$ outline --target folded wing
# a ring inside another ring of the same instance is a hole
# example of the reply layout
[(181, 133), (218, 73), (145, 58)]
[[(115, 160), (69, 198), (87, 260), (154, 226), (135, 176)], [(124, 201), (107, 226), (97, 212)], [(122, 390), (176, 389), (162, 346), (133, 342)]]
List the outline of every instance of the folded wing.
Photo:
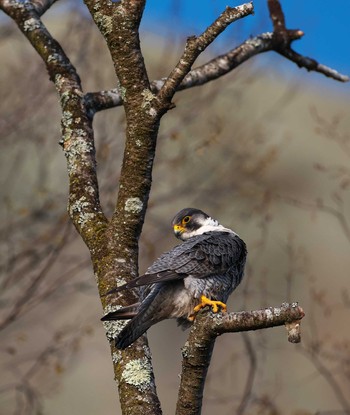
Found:
[(149, 268), (146, 273), (132, 280), (128, 283), (124, 285), (111, 290), (107, 294), (130, 288), (133, 288), (157, 283), (185, 278), (190, 275), (193, 277), (202, 278), (215, 274), (217, 275), (226, 272), (230, 267), (239, 266), (244, 266), (246, 251), (245, 244), (237, 235), (224, 232), (212, 232), (205, 234), (196, 236), (176, 246), (171, 250), (161, 255)]

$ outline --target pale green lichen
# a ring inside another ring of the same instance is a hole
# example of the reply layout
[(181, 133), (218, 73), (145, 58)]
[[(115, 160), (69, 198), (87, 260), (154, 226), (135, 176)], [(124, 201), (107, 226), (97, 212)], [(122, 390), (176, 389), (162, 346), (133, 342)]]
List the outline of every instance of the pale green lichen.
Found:
[[(92, 151), (93, 150), (93, 146), (91, 142), (87, 141), (83, 136), (78, 136), (73, 139), (72, 139), (69, 146), (65, 148), (66, 152), (66, 156), (74, 157), (78, 156), (82, 156), (86, 153), (88, 153)], [(64, 137), (64, 141), (66, 141), (73, 137), (73, 130), (72, 130), (68, 128), (65, 130)]]
[(273, 320), (274, 317), (273, 312), (271, 308), (266, 308), (268, 309), (265, 309), (266, 318), (269, 320)]
[(150, 361), (152, 357), (150, 348), (148, 347), (150, 346), (145, 345), (142, 347), (144, 352), (145, 357), (149, 359)]
[(23, 29), (26, 33), (28, 30), (28, 32), (32, 31), (36, 29), (40, 29), (42, 26), (42, 24), (39, 19), (31, 18), (27, 20), (25, 20), (23, 25)]
[(150, 362), (147, 358), (138, 359), (132, 360), (126, 364), (122, 374), (122, 379), (127, 383), (136, 387), (140, 391), (145, 391), (149, 389), (152, 377), (152, 368)]
[(149, 115), (153, 118), (155, 118), (157, 115), (157, 110), (156, 112), (155, 108), (151, 107), (148, 112)]
[[(120, 320), (118, 321), (103, 321), (103, 325), (106, 331), (106, 336), (109, 341), (113, 341), (119, 334), (126, 324), (127, 324), (128, 320)], [(119, 305), (115, 306), (107, 305), (104, 310), (105, 315), (106, 315), (119, 309), (123, 307)]]
[(126, 88), (120, 85), (118, 85), (117, 88), (118, 91), (122, 100), (125, 102), (127, 102), (126, 95), (126, 90), (127, 92)]
[(89, 206), (89, 202), (86, 201), (86, 197), (84, 196), (83, 196), (70, 205), (70, 212), (71, 216), (73, 213), (82, 213), (84, 208), (85, 208)]
[(87, 222), (88, 222), (94, 218), (95, 216), (95, 214), (93, 213), (84, 213), (82, 214), (81, 214), (78, 220), (78, 222), (81, 226), (82, 227), (86, 226)]
[(117, 285), (118, 287), (123, 285), (127, 283), (127, 282), (124, 278), (120, 278), (120, 276), (117, 281)]
[(128, 321), (129, 320), (120, 320), (116, 321), (103, 321), (103, 325), (106, 331), (106, 336), (109, 341), (112, 341), (117, 338), (122, 329), (124, 328)]
[(52, 53), (54, 54), (50, 54), (47, 59), (47, 62), (57, 62), (61, 60), (61, 55), (57, 53)]
[(89, 185), (85, 187), (86, 192), (90, 194), (92, 197), (95, 193), (95, 188), (91, 185)]
[(133, 198), (128, 198), (125, 203), (125, 211), (127, 212), (136, 214), (141, 212), (143, 207), (143, 204), (141, 200), (137, 197), (131, 197)]
[(143, 96), (143, 100), (141, 106), (143, 108), (149, 107), (151, 106), (151, 102), (155, 99), (155, 95), (148, 89), (144, 89), (141, 94)]
[(84, 210), (90, 206), (90, 202), (87, 201), (85, 196), (82, 196), (81, 198), (77, 200), (69, 206), (69, 212), (71, 217), (75, 214), (79, 214), (78, 220), (77, 222), (83, 227), (91, 220), (95, 217), (95, 213), (89, 212), (85, 212)]
[(187, 340), (186, 343), (184, 345), (181, 349), (181, 351), (183, 358), (187, 358), (189, 355), (189, 349), (188, 351), (189, 347), (189, 343)]
[(94, 146), (91, 140), (85, 138), (87, 135), (86, 131), (79, 129), (75, 130), (68, 127), (72, 122), (73, 118), (69, 116), (69, 111), (65, 111), (66, 115), (62, 119), (62, 138), (60, 143), (63, 147), (64, 153), (67, 159), (67, 169), (70, 174), (83, 165), (89, 165), (91, 161), (90, 157), (85, 157), (94, 150)]
[(63, 126), (68, 127), (72, 124), (73, 120), (73, 114), (69, 111), (63, 111), (62, 115), (62, 119), (61, 121)]
[(64, 79), (61, 74), (56, 74), (58, 75), (55, 75), (54, 81), (58, 89), (59, 88), (60, 88), (64, 80)]
[(60, 96), (60, 102), (62, 107), (64, 107), (70, 98), (70, 92), (68, 91), (63, 92)]
[(97, 11), (94, 15), (94, 19), (97, 25), (101, 31), (103, 35), (107, 35), (112, 32), (113, 28), (113, 20), (111, 16), (109, 16)]
[(115, 10), (116, 15), (118, 15), (123, 17), (128, 14), (126, 13), (128, 12), (126, 12), (124, 7), (123, 6), (123, 2), (119, 2), (119, 3), (116, 9)]
[[(73, 130), (69, 128), (65, 127), (62, 124), (61, 128), (61, 132), (62, 136), (60, 143), (63, 145), (64, 145), (64, 143), (68, 141), (72, 138), (73, 132)], [(65, 155), (67, 156), (67, 154), (65, 151)]]
[(122, 357), (122, 355), (121, 351), (117, 350), (113, 352), (112, 357), (112, 361), (115, 363), (119, 363)]
[[(80, 137), (85, 137), (87, 135), (86, 131), (85, 131), (82, 129), (76, 129), (74, 133)], [(75, 123), (79, 123), (80, 122), (80, 118), (79, 117), (74, 120)]]

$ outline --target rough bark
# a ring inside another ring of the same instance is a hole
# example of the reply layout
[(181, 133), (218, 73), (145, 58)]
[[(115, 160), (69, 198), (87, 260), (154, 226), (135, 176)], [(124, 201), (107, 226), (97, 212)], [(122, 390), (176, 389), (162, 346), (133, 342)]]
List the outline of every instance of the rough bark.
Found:
[[(196, 40), (192, 39), (177, 67), (169, 76), (159, 94), (154, 94), (151, 89), (141, 50), (138, 29), (141, 20), (145, 1), (126, 1), (113, 4), (102, 4), (90, 0), (86, 3), (95, 22), (98, 26), (105, 39), (112, 58), (119, 83), (118, 89), (122, 97), (127, 123), (125, 148), (120, 178), (120, 184), (115, 211), (107, 229), (106, 236), (108, 243), (109, 257), (107, 263), (114, 265), (99, 271), (98, 280), (103, 282), (100, 286), (100, 292), (104, 294), (116, 285), (116, 281), (122, 282), (138, 275), (138, 242), (145, 216), (152, 180), (152, 171), (159, 125), (161, 117), (171, 108), (171, 100), (177, 89), (177, 86), (187, 74), (196, 58), (222, 31), (228, 25), (237, 19), (252, 12), (252, 5), (246, 5), (236, 9), (228, 9)], [(114, 368), (119, 387), (120, 397), (123, 413), (137, 413), (138, 409), (144, 410), (134, 397), (136, 391), (130, 391), (130, 376), (125, 376), (131, 366), (142, 368), (149, 382), (142, 382), (141, 392), (147, 393), (147, 400), (152, 402), (154, 414), (160, 412), (160, 406), (156, 394), (150, 357), (146, 336), (142, 336), (128, 351), (121, 352), (113, 349), (112, 353), (118, 363)], [(129, 297), (130, 293), (123, 292), (118, 300), (118, 304), (129, 304), (136, 300)], [(116, 323), (109, 323), (108, 327), (111, 331), (109, 337), (113, 338)], [(111, 261), (112, 251), (117, 261)], [(110, 309), (104, 303), (106, 312)]]
[[(200, 85), (223, 76), (253, 56), (271, 50), (275, 51), (302, 67), (320, 72), (344, 82), (347, 77), (308, 58), (299, 55), (290, 48), (291, 42), (304, 34), (301, 30), (287, 30), (278, 0), (268, 0), (275, 32), (262, 34), (246, 41), (236, 48), (191, 71), (197, 57), (229, 24), (253, 12), (252, 3), (227, 9), (199, 37), (189, 37), (180, 61), (167, 78), (150, 82), (140, 46), (139, 29), (146, 0), (128, 0), (112, 2), (84, 0), (105, 41), (112, 57), (118, 84), (117, 90), (85, 94), (76, 70), (57, 41), (52, 37), (40, 17), (56, 0), (35, 0), (23, 2), (19, 0), (0, 0), (0, 8), (12, 18), (42, 59), (57, 90), (62, 111), (62, 138), (60, 142), (66, 158), (69, 181), (69, 214), (74, 225), (89, 249), (103, 306), (106, 312), (117, 306), (130, 304), (138, 300), (133, 293), (124, 291), (113, 298), (103, 296), (110, 289), (138, 275), (138, 241), (145, 217), (152, 180), (152, 171), (159, 126), (162, 117), (172, 106), (171, 100), (178, 90)], [(200, 413), (205, 378), (216, 337), (224, 332), (250, 330), (288, 323), (291, 338), (298, 340), (298, 329), (302, 311), (296, 307), (285, 307), (278, 316), (276, 310), (233, 314), (212, 317), (210, 313), (202, 313), (196, 321), (184, 350), (184, 362), (178, 407), (178, 413)], [(112, 341), (124, 323), (107, 322), (105, 325), (110, 342), (114, 371), (118, 386), (123, 414), (160, 414), (161, 410), (156, 391), (150, 353), (146, 336), (142, 336), (133, 346), (122, 352), (115, 349)], [(118, 105), (124, 105), (126, 117), (126, 141), (116, 206), (111, 220), (107, 220), (100, 205), (92, 122), (95, 112)]]
[(222, 334), (263, 329), (284, 325), (286, 326), (288, 333), (288, 340), (293, 343), (300, 343), (300, 320), (304, 317), (304, 313), (297, 303), (289, 304), (285, 303), (278, 307), (270, 308), (248, 312), (247, 311), (221, 314), (223, 313), (214, 314), (210, 311), (206, 311), (199, 313), (191, 330), (187, 341), (182, 351), (183, 358), (181, 380), (177, 405), (176, 415), (197, 415), (201, 413), (203, 393), (206, 377), (210, 362), (216, 338)]

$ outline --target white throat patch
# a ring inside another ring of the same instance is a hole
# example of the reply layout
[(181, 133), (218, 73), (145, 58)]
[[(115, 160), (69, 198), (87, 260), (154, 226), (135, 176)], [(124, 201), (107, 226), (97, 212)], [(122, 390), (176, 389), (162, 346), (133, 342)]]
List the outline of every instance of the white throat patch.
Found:
[(201, 221), (200, 225), (201, 225), (198, 229), (190, 232), (186, 232), (181, 235), (181, 239), (185, 240), (186, 239), (209, 232), (224, 232), (231, 233), (235, 235), (237, 235), (235, 232), (230, 229), (223, 226), (216, 220), (210, 217), (207, 218)]

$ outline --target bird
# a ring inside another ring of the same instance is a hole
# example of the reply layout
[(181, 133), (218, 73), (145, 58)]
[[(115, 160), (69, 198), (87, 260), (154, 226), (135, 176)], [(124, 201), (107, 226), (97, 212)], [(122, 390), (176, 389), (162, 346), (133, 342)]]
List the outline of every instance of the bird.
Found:
[(184, 329), (188, 328), (193, 322), (198, 312), (203, 308), (209, 306), (214, 313), (227, 311), (226, 303), (229, 296), (242, 281), (247, 254), (246, 243), (232, 230), (223, 226), (216, 220), (198, 208), (185, 208), (176, 214), (172, 221), (172, 225), (175, 236), (183, 242), (162, 255), (147, 269), (146, 273), (121, 286), (111, 290), (106, 294), (111, 294), (122, 290), (140, 287), (139, 295), (140, 301), (136, 303), (111, 312), (102, 317), (101, 321), (109, 321), (130, 319), (115, 340), (116, 349), (124, 349), (135, 341), (153, 325), (165, 319), (176, 318), (179, 325)]

